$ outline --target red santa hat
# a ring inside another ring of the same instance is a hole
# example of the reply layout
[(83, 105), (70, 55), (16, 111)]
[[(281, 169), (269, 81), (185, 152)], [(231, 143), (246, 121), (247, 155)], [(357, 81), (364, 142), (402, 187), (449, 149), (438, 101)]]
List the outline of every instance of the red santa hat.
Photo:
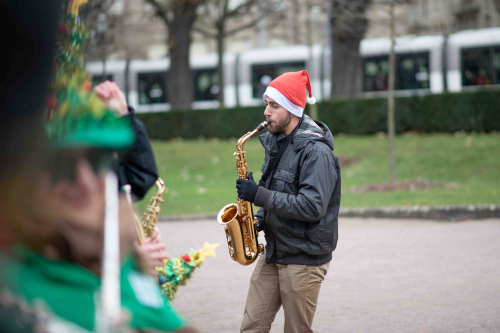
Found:
[[(267, 88), (263, 96), (264, 100), (268, 96), (291, 113), (301, 118), (307, 101), (310, 104), (315, 104), (316, 100), (312, 95), (310, 80), (306, 70), (284, 73), (272, 81)], [(308, 93), (307, 97), (306, 88)]]

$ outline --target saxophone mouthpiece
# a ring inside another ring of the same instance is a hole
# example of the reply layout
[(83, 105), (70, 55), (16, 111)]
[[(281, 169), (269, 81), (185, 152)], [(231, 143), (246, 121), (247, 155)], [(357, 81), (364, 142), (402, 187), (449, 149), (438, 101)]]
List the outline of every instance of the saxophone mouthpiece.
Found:
[(270, 123), (267, 121), (265, 121), (263, 122), (257, 126), (257, 130), (260, 131), (266, 128), (267, 128), (267, 127)]

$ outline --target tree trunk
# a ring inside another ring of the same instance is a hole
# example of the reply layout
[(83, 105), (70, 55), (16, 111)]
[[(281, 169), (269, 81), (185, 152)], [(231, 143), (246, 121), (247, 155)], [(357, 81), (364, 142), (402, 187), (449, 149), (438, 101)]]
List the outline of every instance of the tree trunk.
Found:
[(176, 12), (174, 19), (168, 24), (169, 32), (168, 42), (170, 59), (171, 60), (170, 67), (168, 74), (168, 100), (172, 109), (185, 109), (190, 108), (194, 98), (194, 82), (193, 73), (190, 67), (189, 60), (191, 39), (190, 34), (196, 15), (196, 9), (197, 5), (184, 4), (183, 8), (179, 8)]
[(220, 108), (224, 108), (224, 64), (223, 60), (225, 47), (224, 48), (225, 38), (225, 29), (224, 24), (225, 23), (221, 22), (218, 30), (217, 43), (218, 60), (217, 75), (218, 79), (219, 91), (217, 95), (217, 98), (220, 104)]
[(448, 46), (449, 34), (445, 34), (442, 49), (442, 56), (441, 54), (442, 66), (441, 70), (443, 81), (443, 92), (446, 93), (448, 92), (448, 82), (447, 78), (448, 66)]
[(395, 52), (394, 48), (395, 44), (395, 21), (394, 14), (395, 0), (391, 0), (390, 9), (390, 23), (391, 41), (391, 45), (389, 59), (389, 75), (388, 98), (388, 126), (389, 146), (390, 164), (390, 168), (391, 182), (395, 182), (396, 180), (394, 149), (395, 125), (395, 109), (394, 111), (395, 101), (394, 93), (395, 87)]
[(332, 40), (331, 63), (331, 97), (351, 97), (363, 92), (363, 85), (362, 60), (359, 52), (359, 46), (367, 28), (367, 21), (364, 14), (369, 2), (368, 0), (354, 0), (355, 4), (349, 7), (349, 13), (344, 6), (339, 6), (339, 2), (333, 0), (331, 6), (332, 10), (331, 25), (332, 32), (331, 36)]
[(292, 0), (292, 7), (293, 5), (292, 12), (292, 18), (293, 44), (300, 44), (300, 31), (299, 27), (300, 7), (297, 0)]
[(500, 13), (500, 0), (493, 0), (493, 2), (497, 11)]
[(334, 34), (332, 37), (332, 43), (331, 80), (331, 97), (351, 97), (361, 93), (362, 91), (362, 81), (363, 77), (362, 68), (362, 60), (359, 54), (359, 44), (361, 40), (357, 38), (341, 39)]
[[(307, 41), (309, 52), (308, 62), (309, 64), (309, 70), (308, 74), (311, 81), (315, 80), (314, 79), (314, 68), (313, 45), (312, 29), (313, 30), (311, 19), (311, 5), (309, 0), (306, 0), (306, 29)], [(309, 107), (311, 119), (318, 120), (317, 105), (315, 104), (310, 104)], [(321, 96), (315, 92), (317, 97)]]

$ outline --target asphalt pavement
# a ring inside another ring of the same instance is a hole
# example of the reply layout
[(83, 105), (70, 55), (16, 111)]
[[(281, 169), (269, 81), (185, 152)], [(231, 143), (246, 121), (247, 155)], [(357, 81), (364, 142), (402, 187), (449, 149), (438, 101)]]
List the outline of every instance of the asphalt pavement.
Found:
[[(370, 332), (424, 333), (437, 332), (500, 332), (500, 219), (479, 220), (458, 222), (442, 222), (418, 220), (397, 220), (344, 218), (339, 221), (339, 242), (321, 291), (313, 326), (314, 332)], [(208, 259), (194, 274), (187, 286), (181, 287), (173, 304), (182, 315), (203, 333), (238, 333), (243, 314), (250, 277), (254, 266), (242, 266), (230, 259), (222, 226), (213, 220), (191, 222), (187, 221), (158, 223), (171, 256), (178, 256), (190, 248), (201, 248), (204, 242), (221, 243), (216, 250), (217, 257)], [(283, 332), (284, 318), (281, 309), (272, 327), (271, 333)]]

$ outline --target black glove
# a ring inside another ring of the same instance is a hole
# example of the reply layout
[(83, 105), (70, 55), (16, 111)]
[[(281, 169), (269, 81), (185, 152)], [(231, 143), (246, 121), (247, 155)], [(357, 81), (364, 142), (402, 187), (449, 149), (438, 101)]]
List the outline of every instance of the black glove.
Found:
[(264, 227), (263, 218), (262, 218), (259, 216), (257, 216), (258, 221), (259, 221), (256, 227), (256, 229), (259, 233), (260, 232), (264, 230)]
[(237, 190), (238, 188), (237, 194), (238, 192), (238, 198), (254, 203), (257, 192), (259, 188), (259, 187), (254, 180), (251, 171), (248, 175), (248, 180), (238, 179), (237, 178), (236, 185)]

